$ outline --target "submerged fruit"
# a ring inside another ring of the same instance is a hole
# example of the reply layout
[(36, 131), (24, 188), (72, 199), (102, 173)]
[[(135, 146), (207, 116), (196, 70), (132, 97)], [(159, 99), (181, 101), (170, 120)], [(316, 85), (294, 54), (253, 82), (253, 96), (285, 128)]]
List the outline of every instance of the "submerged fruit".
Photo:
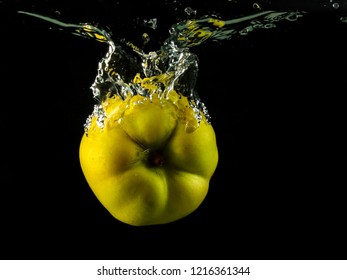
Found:
[(172, 91), (166, 98), (159, 98), (157, 94), (153, 94), (150, 98), (136, 95), (123, 100), (117, 96), (108, 99), (102, 104), (105, 114), (104, 127), (98, 127), (96, 117), (93, 118), (87, 134), (83, 135), (80, 147), (80, 160), (82, 169), (87, 181), (97, 198), (110, 213), (117, 219), (128, 224), (138, 226), (168, 223), (184, 217), (196, 210), (204, 199), (208, 191), (210, 180), (217, 166), (218, 156), (215, 133), (211, 125), (204, 119), (198, 123), (186, 97), (179, 96), (176, 92)]

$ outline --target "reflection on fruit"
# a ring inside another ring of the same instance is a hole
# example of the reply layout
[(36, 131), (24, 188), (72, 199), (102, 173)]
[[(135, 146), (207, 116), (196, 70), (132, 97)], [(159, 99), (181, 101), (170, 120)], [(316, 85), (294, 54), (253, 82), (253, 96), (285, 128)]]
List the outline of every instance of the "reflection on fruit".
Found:
[(105, 114), (104, 127), (98, 126), (94, 116), (88, 134), (84, 134), (80, 146), (80, 160), (82, 169), (87, 181), (97, 198), (108, 211), (117, 219), (128, 224), (138, 226), (168, 223), (184, 217), (196, 210), (203, 201), (207, 194), (210, 180), (217, 166), (218, 156), (215, 133), (211, 125), (204, 119), (198, 124), (193, 111), (186, 98), (173, 91), (166, 98), (160, 98), (155, 93), (150, 97), (135, 95), (124, 100), (117, 96), (113, 96), (102, 103)]

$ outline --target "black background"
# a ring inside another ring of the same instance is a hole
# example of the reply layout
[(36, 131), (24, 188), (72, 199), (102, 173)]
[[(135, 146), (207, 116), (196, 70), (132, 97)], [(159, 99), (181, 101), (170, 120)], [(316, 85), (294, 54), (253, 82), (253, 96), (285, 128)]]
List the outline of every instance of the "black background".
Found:
[[(296, 22), (280, 22), (274, 30), (260, 30), (223, 42), (210, 42), (191, 50), (199, 56), (198, 93), (209, 110), (217, 137), (220, 159), (216, 172), (211, 180), (209, 194), (199, 209), (184, 219), (166, 225), (135, 227), (124, 224), (114, 219), (95, 197), (86, 182), (79, 165), (78, 151), (84, 123), (94, 104), (90, 87), (96, 75), (97, 64), (107, 50), (104, 45), (53, 29), (45, 22), (16, 14), (17, 9), (58, 18), (72, 23), (93, 22), (107, 27), (120, 37), (125, 37), (136, 44), (144, 31), (152, 37), (147, 49), (156, 50), (167, 36), (171, 25), (188, 17), (183, 10), (189, 6), (197, 11), (197, 17), (212, 13), (224, 19), (257, 12), (251, 1), (141, 1), (98, 1), (0, 1), (1, 23), (1, 132), (2, 162), (0, 181), (1, 259), (346, 259), (346, 203), (343, 191), (346, 187), (346, 106), (347, 24), (340, 21), (340, 16), (347, 16), (346, 4), (339, 0), (340, 9), (333, 9), (331, 1), (291, 1), (290, 5), (284, 1), (257, 2), (262, 9), (293, 10), (304, 10), (308, 13)], [(158, 18), (158, 28), (154, 31), (141, 24), (143, 19)]]

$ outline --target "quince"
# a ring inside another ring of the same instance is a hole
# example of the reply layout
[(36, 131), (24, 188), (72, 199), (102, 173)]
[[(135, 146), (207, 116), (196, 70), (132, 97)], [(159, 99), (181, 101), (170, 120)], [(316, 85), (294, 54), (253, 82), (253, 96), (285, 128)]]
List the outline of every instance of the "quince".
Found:
[(124, 100), (117, 96), (107, 98), (102, 104), (105, 115), (103, 127), (98, 126), (96, 116), (92, 120), (89, 129), (83, 136), (80, 145), (80, 161), (82, 170), (89, 185), (97, 198), (113, 217), (120, 221), (130, 225), (139, 226), (169, 223), (185, 217), (197, 209), (207, 195), (210, 180), (217, 166), (218, 154), (215, 132), (211, 124), (203, 117), (199, 124), (187, 98), (173, 91), (164, 99), (153, 93), (150, 97), (135, 95)]

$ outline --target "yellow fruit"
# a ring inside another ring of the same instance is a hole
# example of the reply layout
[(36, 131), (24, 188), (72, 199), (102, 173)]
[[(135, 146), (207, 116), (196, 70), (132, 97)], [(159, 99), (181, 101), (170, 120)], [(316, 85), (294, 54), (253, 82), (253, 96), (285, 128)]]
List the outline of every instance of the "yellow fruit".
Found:
[(87, 133), (83, 135), (80, 147), (80, 163), (87, 182), (98, 199), (107, 210), (118, 220), (128, 224), (138, 226), (168, 223), (183, 218), (197, 209), (207, 195), (210, 180), (217, 166), (218, 156), (215, 133), (211, 125), (204, 119), (198, 124), (193, 111), (185, 97), (181, 97), (173, 90), (167, 98), (160, 98), (155, 94), (148, 98), (137, 95), (123, 100), (116, 96), (108, 99), (102, 104), (106, 115), (103, 128), (98, 127), (95, 116)]

